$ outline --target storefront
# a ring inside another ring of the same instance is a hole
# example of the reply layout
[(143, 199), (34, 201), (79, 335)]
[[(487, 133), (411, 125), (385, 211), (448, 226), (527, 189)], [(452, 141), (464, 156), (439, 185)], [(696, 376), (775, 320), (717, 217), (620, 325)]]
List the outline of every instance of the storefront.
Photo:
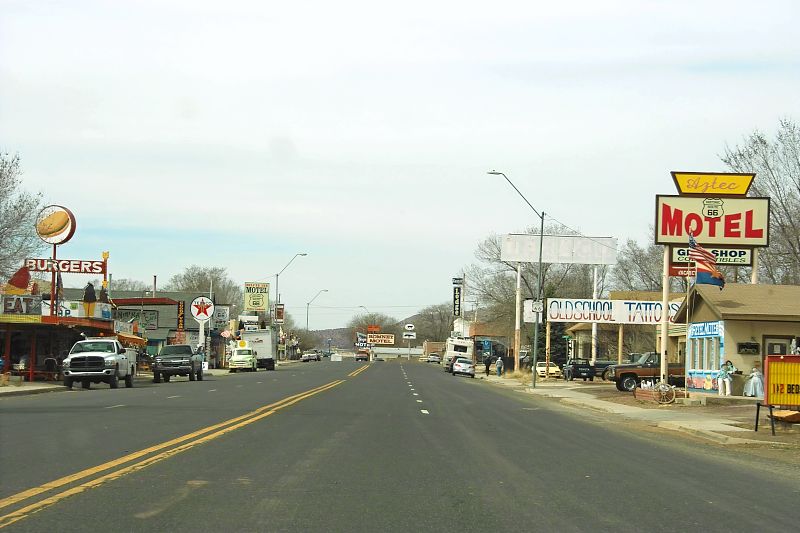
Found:
[(687, 388), (697, 391), (714, 392), (719, 390), (717, 378), (721, 364), (729, 360), (739, 370), (733, 375), (732, 391), (734, 395), (740, 395), (746, 378), (753, 368), (763, 369), (765, 355), (781, 355), (796, 352), (800, 336), (800, 286), (736, 284), (727, 284), (723, 290), (711, 285), (698, 285), (692, 288), (686, 303), (679, 310), (675, 321), (687, 323), (687, 355), (686, 362)]

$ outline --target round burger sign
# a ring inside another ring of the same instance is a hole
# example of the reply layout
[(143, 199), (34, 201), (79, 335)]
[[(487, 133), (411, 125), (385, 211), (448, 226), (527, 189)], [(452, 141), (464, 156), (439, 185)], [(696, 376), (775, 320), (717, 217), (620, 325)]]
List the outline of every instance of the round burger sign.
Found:
[(70, 240), (75, 233), (76, 225), (75, 217), (71, 211), (63, 206), (55, 205), (50, 205), (41, 210), (37, 218), (35, 226), (37, 234), (43, 241), (49, 244), (58, 245), (63, 244)]

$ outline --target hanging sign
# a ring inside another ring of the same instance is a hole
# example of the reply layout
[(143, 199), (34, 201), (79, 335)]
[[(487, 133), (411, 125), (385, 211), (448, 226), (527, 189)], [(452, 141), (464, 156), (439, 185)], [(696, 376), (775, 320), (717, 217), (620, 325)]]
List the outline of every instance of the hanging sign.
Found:
[(769, 246), (769, 220), (770, 198), (717, 198), (656, 195), (656, 206), (655, 244), (688, 245), (690, 233), (703, 245), (748, 246)]
[(255, 282), (246, 282), (244, 285), (244, 312), (266, 312), (269, 306), (269, 293), (270, 287), (269, 283)]
[(457, 317), (461, 316), (461, 293), (462, 289), (461, 286), (453, 286), (453, 316)]
[(76, 221), (72, 212), (68, 209), (62, 206), (56, 205), (50, 205), (43, 208), (38, 215), (36, 220), (35, 227), (37, 234), (41, 240), (48, 244), (55, 245), (63, 244), (70, 240), (75, 233), (76, 225)]

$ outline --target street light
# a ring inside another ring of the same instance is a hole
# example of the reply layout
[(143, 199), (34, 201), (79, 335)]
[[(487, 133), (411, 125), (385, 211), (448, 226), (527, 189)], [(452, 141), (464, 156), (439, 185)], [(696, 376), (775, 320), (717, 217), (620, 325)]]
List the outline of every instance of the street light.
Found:
[(310, 305), (320, 294), (324, 292), (328, 292), (328, 290), (326, 289), (321, 289), (307, 304), (306, 328), (306, 331), (310, 330), (309, 329), (309, 309)]
[(284, 272), (292, 262), (299, 256), (307, 256), (307, 253), (296, 253), (293, 257), (281, 270), (281, 271), (276, 274), (276, 303), (280, 303), (279, 282), (279, 275)]
[[(542, 260), (543, 238), (543, 232), (545, 212), (538, 212), (526, 198), (504, 173), (493, 170), (486, 173), (492, 175), (499, 175), (504, 177), (507, 181), (534, 212), (540, 220), (540, 243), (538, 257), (538, 269), (536, 302), (541, 301), (542, 287)], [(532, 372), (532, 387), (535, 388), (536, 384), (536, 365), (538, 361), (538, 341), (540, 324), (539, 323), (539, 312), (536, 311), (534, 337)]]

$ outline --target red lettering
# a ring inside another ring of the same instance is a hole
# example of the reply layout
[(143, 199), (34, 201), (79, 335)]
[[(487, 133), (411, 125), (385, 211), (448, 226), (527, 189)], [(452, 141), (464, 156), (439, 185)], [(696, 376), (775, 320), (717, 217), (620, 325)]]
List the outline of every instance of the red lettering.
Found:
[(725, 222), (724, 235), (726, 238), (735, 237), (740, 237), (741, 235), (740, 225), (741, 217), (741, 213), (737, 213), (724, 216)]
[(758, 239), (763, 238), (763, 229), (753, 229), (753, 218), (754, 214), (752, 209), (745, 212), (745, 237), (748, 238)]
[(664, 203), (662, 206), (662, 214), (661, 218), (662, 222), (662, 235), (675, 236), (682, 236), (681, 232), (683, 213), (680, 209), (672, 209), (668, 204)]
[(716, 226), (720, 219), (718, 218), (714, 218), (704, 217), (704, 221), (708, 224), (708, 235), (711, 237), (716, 237)]
[(703, 228), (703, 224), (702, 219), (700, 215), (696, 213), (691, 213), (686, 215), (685, 222), (685, 226), (686, 232), (692, 234), (696, 236), (702, 234)]

